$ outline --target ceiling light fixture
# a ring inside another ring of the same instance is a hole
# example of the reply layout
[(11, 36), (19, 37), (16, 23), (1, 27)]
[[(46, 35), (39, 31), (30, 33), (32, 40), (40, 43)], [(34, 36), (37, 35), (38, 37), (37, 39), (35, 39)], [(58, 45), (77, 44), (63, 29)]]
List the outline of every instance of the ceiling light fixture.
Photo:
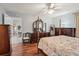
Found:
[(54, 7), (54, 3), (50, 4), (49, 8), (53, 8)]
[(51, 14), (55, 11), (53, 9), (49, 9), (48, 12), (48, 14)]
[(54, 3), (50, 3), (50, 4), (48, 8), (48, 14), (52, 14), (54, 11), (55, 4)]

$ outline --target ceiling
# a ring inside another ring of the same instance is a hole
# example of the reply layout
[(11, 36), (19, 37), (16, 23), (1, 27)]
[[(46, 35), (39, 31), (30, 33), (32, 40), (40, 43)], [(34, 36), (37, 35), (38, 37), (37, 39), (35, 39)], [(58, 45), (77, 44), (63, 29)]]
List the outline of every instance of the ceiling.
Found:
[[(23, 16), (23, 15), (27, 16), (36, 15), (43, 14), (44, 11), (42, 10), (47, 7), (46, 4), (47, 3), (0, 3), (0, 7), (4, 9), (8, 15), (13, 16)], [(55, 16), (62, 14), (68, 13), (71, 12), (78, 12), (79, 10), (79, 6), (78, 8), (79, 4), (79, 3), (55, 3), (56, 7), (62, 7), (58, 10), (54, 10), (56, 11), (52, 14), (51, 15), (52, 17)]]

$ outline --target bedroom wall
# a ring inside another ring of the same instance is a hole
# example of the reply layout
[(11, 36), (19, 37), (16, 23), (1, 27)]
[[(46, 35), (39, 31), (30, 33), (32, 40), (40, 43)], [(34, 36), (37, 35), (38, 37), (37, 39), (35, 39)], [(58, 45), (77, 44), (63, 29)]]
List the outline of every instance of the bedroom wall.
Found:
[[(61, 27), (70, 28), (75, 28), (76, 26), (76, 24), (75, 15), (71, 13), (67, 14), (61, 16), (55, 17), (50, 17), (50, 15), (40, 15), (40, 17), (43, 21), (43, 22), (47, 24), (47, 28), (46, 26), (47, 30), (45, 31), (49, 32), (50, 26), (50, 25), (54, 25), (53, 24), (57, 27), (60, 27), (60, 18), (61, 20)], [(21, 31), (26, 32), (32, 32), (32, 24), (36, 19), (37, 21), (38, 16), (23, 16), (22, 19), (23, 21), (22, 22), (23, 30)]]
[(55, 17), (52, 19), (52, 23), (56, 26), (54, 27), (60, 27), (60, 19), (61, 21), (61, 27), (68, 28), (76, 28), (76, 24), (75, 15), (73, 13), (69, 13), (69, 14), (62, 15), (62, 16)]
[(2, 12), (0, 12), (0, 24), (2, 24)]
[[(22, 18), (22, 22), (23, 30), (21, 31), (26, 32), (32, 32), (30, 33), (34, 32), (32, 30), (32, 25), (35, 20), (37, 20), (38, 16), (33, 17), (35, 16), (23, 16)], [(49, 28), (52, 23), (52, 18), (45, 16), (40, 16), (41, 20), (42, 18), (43, 23), (46, 23), (47, 25), (47, 30), (45, 31), (49, 32)]]
[(0, 24), (2, 24), (2, 13), (4, 13), (4, 11), (1, 7), (0, 10)]
[(32, 32), (32, 24), (35, 20), (32, 16), (28, 17), (30, 16), (23, 16), (22, 19), (23, 30), (21, 31), (25, 33), (26, 32)]

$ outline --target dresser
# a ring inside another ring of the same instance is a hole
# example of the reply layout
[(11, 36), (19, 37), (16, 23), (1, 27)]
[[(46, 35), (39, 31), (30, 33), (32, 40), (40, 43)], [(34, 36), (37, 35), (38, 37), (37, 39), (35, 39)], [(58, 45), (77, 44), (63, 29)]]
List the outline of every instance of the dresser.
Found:
[(75, 34), (76, 30), (76, 28), (55, 28), (55, 33), (56, 37), (58, 35), (64, 35), (68, 36), (75, 37), (76, 32)]
[(31, 35), (31, 43), (37, 43), (38, 38), (41, 39), (39, 38), (45, 37), (49, 37), (50, 35), (50, 33), (48, 32), (33, 32)]
[(11, 51), (10, 47), (10, 43), (9, 30), (9, 25), (0, 25), (0, 55), (10, 55)]

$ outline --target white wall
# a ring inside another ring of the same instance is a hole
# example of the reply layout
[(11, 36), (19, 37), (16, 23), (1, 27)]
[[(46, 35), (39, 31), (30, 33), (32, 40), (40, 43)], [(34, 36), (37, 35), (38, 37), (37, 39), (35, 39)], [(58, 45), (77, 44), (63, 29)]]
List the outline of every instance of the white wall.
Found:
[(61, 20), (61, 27), (68, 28), (75, 28), (76, 26), (76, 24), (75, 15), (71, 13), (67, 14), (53, 18), (52, 21), (53, 24), (55, 24), (55, 27), (60, 27), (59, 23), (60, 25), (60, 18)]
[(0, 24), (2, 24), (2, 15), (4, 12), (4, 11), (1, 7), (0, 10)]
[(2, 24), (2, 13), (0, 11), (0, 24)]
[[(47, 28), (46, 26), (47, 32), (49, 32), (50, 26), (51, 25), (53, 25), (54, 23), (55, 27), (60, 27), (60, 22), (59, 22), (61, 18), (61, 27), (70, 28), (75, 28), (76, 26), (76, 24), (75, 15), (71, 13), (68, 14), (63, 15), (61, 16), (55, 17), (53, 18), (49, 16), (51, 15), (40, 15), (40, 17), (43, 21), (43, 22), (47, 24)], [(31, 16), (23, 16), (22, 19), (23, 21), (22, 22), (23, 30), (21, 31), (26, 32), (32, 32), (32, 25), (35, 20), (37, 20), (38, 16), (37, 17)]]
[(21, 31), (26, 32), (32, 32), (32, 24), (35, 20), (32, 16), (28, 17), (30, 16), (26, 17), (28, 16), (23, 16), (22, 19), (22, 24), (23, 30)]
[[(43, 22), (47, 24), (47, 33), (49, 30), (50, 25), (53, 25), (54, 23), (55, 27), (60, 27), (60, 18), (61, 20), (61, 27), (70, 28), (75, 28), (76, 26), (76, 24), (75, 15), (71, 13), (67, 14), (61, 16), (55, 17), (53, 18), (46, 15), (45, 17), (44, 15), (39, 17), (43, 20)], [(24, 17), (22, 18), (23, 22), (22, 26), (23, 24), (23, 32), (32, 32), (32, 24), (37, 18), (38, 17), (34, 18), (33, 16), (29, 17), (31, 16), (27, 17)]]
[(5, 14), (5, 10), (4, 9), (0, 7), (0, 24), (2, 24), (2, 19), (3, 21), (2, 17), (2, 14)]
[[(32, 26), (33, 22), (38, 19), (38, 16), (34, 16), (36, 17), (32, 16), (23, 16), (22, 18), (22, 22), (23, 30), (21, 31), (26, 32), (33, 32), (32, 29), (33, 31)], [(43, 15), (44, 16), (40, 15), (42, 16), (39, 16), (42, 20), (44, 24), (45, 22), (47, 25), (47, 33), (49, 31), (49, 27), (52, 23), (52, 18), (48, 17)]]

